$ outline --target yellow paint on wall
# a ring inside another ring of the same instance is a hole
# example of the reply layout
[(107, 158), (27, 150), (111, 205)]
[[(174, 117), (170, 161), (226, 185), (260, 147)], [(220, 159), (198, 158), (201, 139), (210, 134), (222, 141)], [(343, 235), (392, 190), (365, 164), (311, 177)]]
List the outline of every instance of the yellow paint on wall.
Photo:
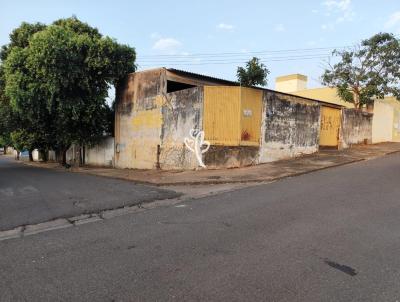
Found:
[(210, 86), (204, 86), (204, 106), (203, 129), (205, 133), (205, 139), (209, 141), (212, 144), (217, 145), (238, 146), (240, 142), (240, 87)]
[(241, 140), (240, 145), (259, 145), (260, 141), (261, 127), (262, 101), (262, 97), (263, 93), (262, 90), (253, 89), (249, 88), (241, 88)]
[(306, 89), (307, 83), (307, 77), (303, 75), (299, 74), (290, 74), (292, 75), (281, 76), (276, 78), (275, 86), (275, 90), (282, 92), (289, 93), (291, 93), (297, 91)]
[(162, 122), (162, 116), (161, 109), (159, 108), (154, 108), (156, 109), (135, 112), (134, 117), (133, 115), (132, 121), (133, 131), (138, 131), (148, 129), (161, 128)]
[(351, 103), (343, 101), (337, 94), (337, 92), (336, 88), (326, 87), (323, 87), (319, 88), (309, 89), (293, 92), (294, 95), (299, 95), (297, 96), (305, 97), (322, 101), (329, 103), (343, 106), (347, 108), (354, 108), (354, 105)]
[(212, 144), (217, 145), (234, 146), (245, 145), (250, 146), (255, 145), (259, 145), (261, 129), (262, 99), (263, 94), (262, 90), (241, 87), (221, 86), (204, 86), (204, 110), (203, 127), (205, 134), (205, 138)]
[(400, 142), (400, 101), (396, 100), (396, 98), (394, 97), (385, 97), (384, 100), (385, 104), (386, 103), (391, 105), (393, 109), (393, 118), (392, 137), (392, 141), (395, 142)]
[(393, 133), (394, 109), (389, 103), (383, 100), (378, 100), (374, 102), (373, 114), (374, 113), (372, 124), (372, 143), (387, 142), (392, 141)]
[(321, 106), (321, 115), (320, 138), (320, 146), (325, 146), (334, 147), (338, 146), (339, 133), (341, 121), (341, 110), (324, 106)]

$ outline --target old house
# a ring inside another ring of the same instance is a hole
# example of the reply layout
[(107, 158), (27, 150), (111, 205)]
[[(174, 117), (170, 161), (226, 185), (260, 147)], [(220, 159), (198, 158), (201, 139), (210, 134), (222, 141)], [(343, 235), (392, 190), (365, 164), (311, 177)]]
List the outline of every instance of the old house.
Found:
[[(130, 74), (117, 90), (115, 133), (115, 164), (117, 168), (160, 169), (195, 169), (198, 164), (194, 154), (185, 145), (185, 138), (189, 138), (192, 129), (204, 131), (206, 140), (210, 142), (210, 148), (203, 156), (205, 164), (210, 168), (227, 167), (236, 167), (261, 163), (317, 152), (320, 145), (321, 121), (321, 111), (340, 111), (342, 106), (281, 92), (265, 89), (240, 87), (238, 83), (174, 69), (159, 68)], [(336, 131), (335, 125), (332, 130), (328, 127), (325, 132)], [(331, 121), (327, 120), (325, 125), (330, 125)]]

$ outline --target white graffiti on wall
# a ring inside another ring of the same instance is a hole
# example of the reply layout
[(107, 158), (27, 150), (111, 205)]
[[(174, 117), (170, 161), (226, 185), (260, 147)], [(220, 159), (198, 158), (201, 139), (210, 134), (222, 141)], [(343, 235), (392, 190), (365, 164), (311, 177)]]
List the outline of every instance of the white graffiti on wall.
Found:
[[(190, 138), (185, 137), (184, 142), (187, 148), (195, 154), (199, 166), (204, 168), (206, 167), (204, 163), (201, 155), (208, 151), (210, 147), (210, 143), (209, 142), (204, 140), (204, 131), (200, 131), (195, 129), (191, 129), (189, 132)], [(202, 149), (203, 145), (206, 145), (206, 147)]]

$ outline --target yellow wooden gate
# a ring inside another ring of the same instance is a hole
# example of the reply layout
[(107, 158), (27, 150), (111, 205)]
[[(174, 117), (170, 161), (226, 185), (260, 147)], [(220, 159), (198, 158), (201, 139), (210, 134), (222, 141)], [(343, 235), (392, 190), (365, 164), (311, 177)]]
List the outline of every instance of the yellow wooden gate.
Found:
[(260, 90), (249, 88), (242, 87), (241, 90), (241, 140), (240, 145), (258, 146), (260, 142), (261, 128), (262, 102), (262, 98), (263, 92)]
[(338, 146), (340, 126), (341, 122), (341, 110), (339, 109), (323, 106), (321, 108), (321, 120), (320, 137), (320, 141), (319, 145), (329, 147), (336, 147)]
[(205, 138), (213, 145), (236, 146), (242, 145), (247, 146), (259, 146), (261, 127), (262, 97), (262, 91), (256, 89), (226, 86), (204, 86), (204, 104), (203, 127), (205, 134)]
[(205, 138), (213, 145), (237, 146), (240, 142), (240, 87), (208, 86), (204, 86), (204, 115), (203, 126), (205, 134)]

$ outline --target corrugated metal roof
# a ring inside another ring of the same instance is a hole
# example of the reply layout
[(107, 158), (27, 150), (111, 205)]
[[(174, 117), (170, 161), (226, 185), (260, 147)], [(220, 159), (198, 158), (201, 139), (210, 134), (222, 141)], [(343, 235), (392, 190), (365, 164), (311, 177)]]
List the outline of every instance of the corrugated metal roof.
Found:
[[(183, 76), (186, 76), (194, 78), (201, 79), (222, 83), (224, 83), (230, 86), (238, 86), (241, 84), (238, 82), (232, 81), (205, 75), (177, 69), (173, 68), (166, 68), (168, 71), (179, 74)], [(342, 105), (334, 104), (324, 101), (317, 99), (301, 96), (293, 94), (276, 91), (271, 89), (253, 86), (252, 88), (258, 89), (281, 94), (295, 97), (313, 101), (317, 102), (329, 107), (338, 108), (342, 108), (343, 106)]]
[(181, 70), (173, 68), (166, 68), (168, 71), (179, 74), (184, 76), (211, 81), (228, 84), (230, 86), (238, 86), (241, 84), (238, 82), (232, 81), (224, 79), (214, 77), (206, 75), (195, 73), (183, 70)]

